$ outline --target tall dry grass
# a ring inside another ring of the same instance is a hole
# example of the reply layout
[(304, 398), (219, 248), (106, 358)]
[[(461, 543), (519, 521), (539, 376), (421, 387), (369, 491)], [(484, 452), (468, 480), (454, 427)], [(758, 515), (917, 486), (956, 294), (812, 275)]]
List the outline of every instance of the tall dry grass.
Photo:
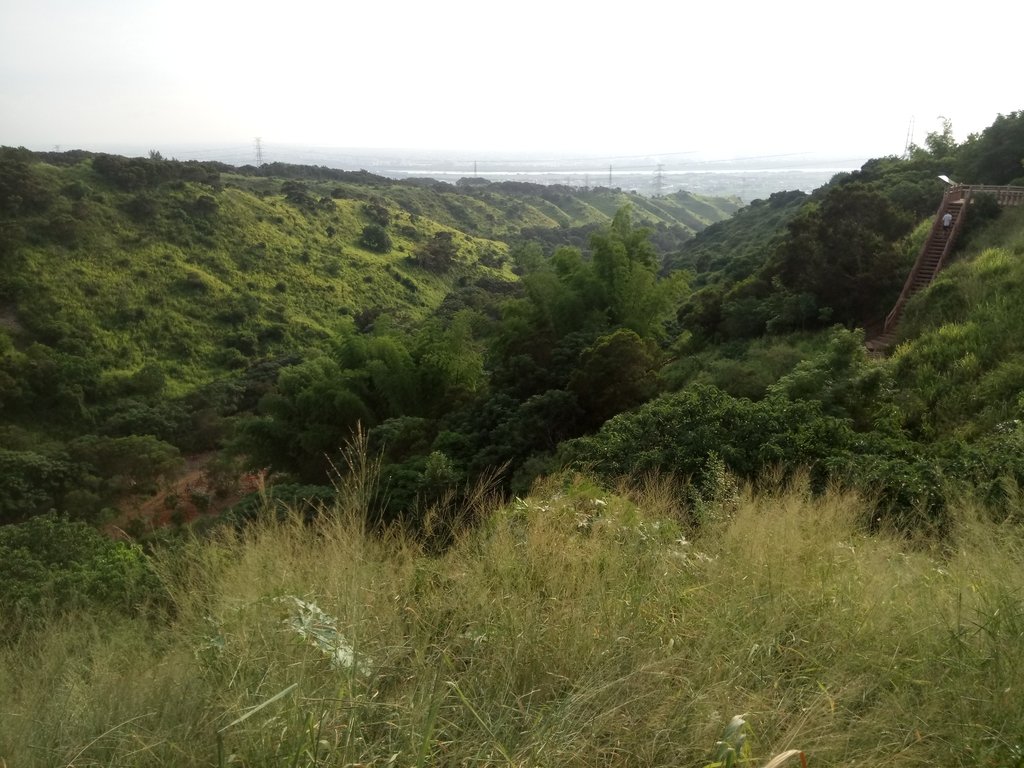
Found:
[(353, 509), (336, 508), (317, 525), (267, 520), (239, 533), (227, 531), (160, 556), (157, 563), (175, 612), (165, 623), (68, 617), (0, 655), (0, 756), (11, 766), (350, 765), (703, 766), (732, 716), (746, 714), (751, 759), (758, 765), (786, 749), (803, 749), (814, 765), (1021, 765), (1024, 723), (1024, 538), (1016, 525), (989, 523), (965, 501), (951, 539), (938, 544), (864, 532), (868, 503), (839, 492), (815, 498), (798, 483), (759, 492), (732, 487), (704, 505), (701, 529), (690, 531), (679, 485), (655, 478), (613, 495), (580, 476), (550, 480), (527, 499), (492, 509), (440, 554), (431, 554), (402, 532), (369, 536)]

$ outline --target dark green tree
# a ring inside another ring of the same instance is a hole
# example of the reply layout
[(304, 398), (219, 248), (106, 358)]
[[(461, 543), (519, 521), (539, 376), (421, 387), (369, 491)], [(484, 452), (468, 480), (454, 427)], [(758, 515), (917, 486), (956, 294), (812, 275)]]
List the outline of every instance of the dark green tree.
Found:
[(458, 248), (450, 231), (439, 231), (426, 243), (417, 250), (413, 259), (417, 264), (430, 271), (439, 273), (447, 271), (453, 266), (458, 256)]
[(593, 436), (572, 441), (565, 446), (565, 456), (612, 478), (655, 472), (691, 477), (697, 485), (702, 483), (704, 473), (714, 467), (714, 458), (719, 457), (728, 469), (744, 477), (756, 479), (761, 472), (779, 465), (791, 471), (801, 466), (811, 467), (820, 483), (827, 479), (825, 460), (843, 454), (852, 439), (852, 433), (844, 420), (824, 415), (819, 403), (808, 401), (792, 402), (780, 397), (771, 397), (755, 403), (745, 398), (733, 398), (715, 387), (693, 386), (677, 393), (662, 396), (634, 410), (612, 418)]
[(855, 430), (866, 432), (881, 428), (886, 431), (898, 429), (898, 416), (893, 402), (894, 394), (891, 370), (869, 360), (865, 349), (863, 332), (837, 328), (832, 331), (827, 345), (824, 350), (813, 357), (799, 363), (793, 370), (768, 389), (770, 394), (781, 395), (790, 400), (814, 400), (821, 403), (823, 412), (828, 415), (848, 419)]
[(646, 402), (657, 392), (656, 370), (659, 358), (658, 349), (652, 340), (644, 340), (630, 329), (621, 329), (602, 338), (582, 354), (578, 367), (570, 378), (569, 388), (576, 396), (586, 415), (586, 422), (589, 427), (595, 428), (614, 415)]
[(371, 428), (377, 419), (350, 383), (349, 378), (337, 361), (321, 357), (280, 371), (275, 390), (264, 396), (260, 402), (258, 415), (241, 421), (234, 449), (247, 455), (254, 466), (270, 466), (276, 470), (288, 472), (304, 482), (324, 483), (332, 464), (359, 425)]
[(788, 238), (777, 249), (765, 276), (777, 277), (781, 285), (795, 294), (809, 294), (816, 298), (820, 318), (853, 325), (869, 322), (884, 313), (898, 294), (907, 266), (897, 241), (909, 232), (913, 224), (912, 217), (896, 208), (885, 196), (860, 183), (851, 183), (830, 190), (820, 204), (809, 206), (789, 224)]
[(992, 124), (979, 135), (971, 135), (960, 149), (956, 172), (959, 180), (966, 183), (999, 185), (1008, 184), (1024, 185), (1024, 110), (1004, 115), (999, 115)]
[(363, 228), (359, 241), (360, 245), (372, 251), (379, 253), (389, 253), (392, 249), (393, 245), (390, 236), (384, 227), (376, 223), (370, 223)]
[(0, 215), (7, 217), (22, 214), (35, 214), (44, 212), (49, 209), (53, 201), (53, 196), (28, 162), (24, 159), (6, 153), (0, 156)]
[(363, 215), (373, 223), (377, 224), (382, 227), (387, 228), (391, 223), (391, 215), (389, 210), (383, 201), (378, 198), (374, 198), (364, 204), (362, 209)]
[(591, 242), (594, 270), (603, 290), (609, 321), (614, 326), (624, 326), (644, 337), (660, 336), (664, 334), (663, 324), (673, 312), (686, 287), (685, 274), (678, 271), (668, 278), (659, 280), (657, 276), (658, 258), (647, 229), (633, 228), (631, 207), (625, 206), (617, 212), (609, 229), (592, 235)]
[(145, 555), (138, 546), (115, 541), (86, 524), (47, 514), (19, 524), (0, 526), (0, 620), (5, 624), (4, 640), (10, 641), (22, 630), (54, 611), (72, 609), (111, 610), (130, 613), (159, 594), (159, 583)]

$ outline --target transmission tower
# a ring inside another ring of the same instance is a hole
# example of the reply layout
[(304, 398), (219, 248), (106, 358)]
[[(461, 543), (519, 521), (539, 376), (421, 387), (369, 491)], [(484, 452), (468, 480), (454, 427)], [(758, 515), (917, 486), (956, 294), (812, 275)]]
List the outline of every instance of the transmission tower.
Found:
[(260, 167), (263, 163), (263, 158), (261, 141), (261, 137), (255, 137), (255, 145), (256, 163), (256, 167)]
[(658, 163), (654, 181), (655, 189), (655, 197), (662, 197), (663, 175), (663, 163)]
[(612, 166), (610, 163), (608, 171), (608, 186), (611, 190), (613, 181), (612, 180)]
[(913, 140), (913, 136), (915, 120), (913, 115), (910, 120), (904, 148), (903, 157), (909, 156), (910, 147)]

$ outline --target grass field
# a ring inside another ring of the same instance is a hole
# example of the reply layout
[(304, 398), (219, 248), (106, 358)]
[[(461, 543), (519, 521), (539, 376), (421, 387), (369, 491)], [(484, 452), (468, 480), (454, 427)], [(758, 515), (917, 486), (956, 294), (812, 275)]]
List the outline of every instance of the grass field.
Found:
[(648, 480), (637, 489), (610, 493), (579, 476), (564, 476), (505, 506), (480, 496), (472, 525), (441, 552), (401, 534), (369, 535), (358, 522), (367, 487), (354, 485), (317, 525), (268, 522), (157, 552), (154, 562), (167, 594), (165, 607), (131, 619), (84, 615), (56, 617), (39, 632), (3, 648), (0, 663), (0, 756), (8, 766), (355, 765), (706, 766), (729, 720), (743, 714), (748, 752), (737, 752), (737, 762), (760, 766), (785, 749), (803, 749), (811, 765), (1024, 766), (1024, 544), (1018, 524), (983, 522), (965, 500), (953, 538), (940, 544), (866, 532), (868, 505), (853, 495), (833, 494), (813, 499), (801, 484), (755, 493), (724, 480), (715, 499), (702, 503), (697, 531), (672, 482)]

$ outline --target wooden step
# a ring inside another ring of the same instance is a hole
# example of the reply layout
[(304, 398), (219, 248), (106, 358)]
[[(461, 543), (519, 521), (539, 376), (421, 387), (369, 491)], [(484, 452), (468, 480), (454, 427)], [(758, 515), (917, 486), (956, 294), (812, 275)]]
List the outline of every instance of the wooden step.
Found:
[[(875, 357), (880, 357), (895, 342), (897, 329), (901, 320), (907, 297), (931, 286), (940, 271), (944, 256), (951, 245), (951, 240), (958, 232), (960, 215), (965, 212), (964, 200), (947, 200), (940, 208), (933, 225), (933, 230), (923, 245), (914, 268), (905, 282), (903, 293), (887, 318), (886, 325), (890, 330), (864, 342), (870, 354)], [(951, 219), (951, 226), (946, 228), (941, 227), (941, 219), (948, 213)]]

